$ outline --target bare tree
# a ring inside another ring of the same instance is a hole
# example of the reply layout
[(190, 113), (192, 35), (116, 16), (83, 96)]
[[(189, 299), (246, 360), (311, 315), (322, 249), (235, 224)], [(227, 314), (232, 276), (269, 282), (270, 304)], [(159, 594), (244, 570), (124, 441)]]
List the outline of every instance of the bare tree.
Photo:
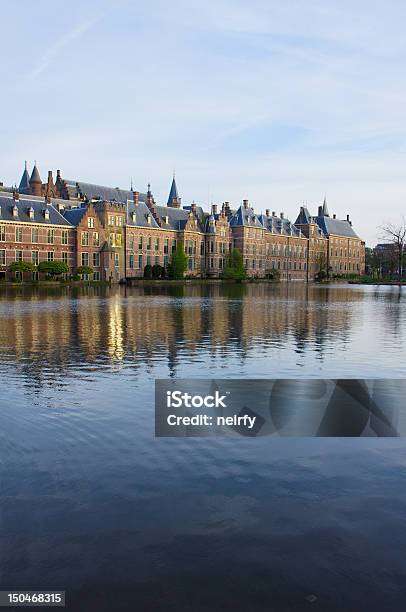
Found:
[(406, 221), (404, 216), (398, 224), (391, 223), (387, 223), (379, 227), (381, 231), (381, 238), (387, 241), (393, 245), (394, 253), (397, 258), (399, 278), (402, 278), (403, 274), (403, 260), (405, 252), (406, 240)]

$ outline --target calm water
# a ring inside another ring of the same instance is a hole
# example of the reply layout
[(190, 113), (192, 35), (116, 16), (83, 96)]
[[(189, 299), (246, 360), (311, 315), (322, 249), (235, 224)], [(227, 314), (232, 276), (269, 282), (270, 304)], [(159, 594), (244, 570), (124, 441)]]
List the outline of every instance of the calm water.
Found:
[(0, 289), (0, 589), (66, 589), (69, 610), (144, 610), (323, 611), (404, 610), (406, 605), (406, 441), (398, 439), (154, 439), (154, 377), (406, 377), (406, 291), (391, 287), (203, 286), (165, 288), (59, 289)]

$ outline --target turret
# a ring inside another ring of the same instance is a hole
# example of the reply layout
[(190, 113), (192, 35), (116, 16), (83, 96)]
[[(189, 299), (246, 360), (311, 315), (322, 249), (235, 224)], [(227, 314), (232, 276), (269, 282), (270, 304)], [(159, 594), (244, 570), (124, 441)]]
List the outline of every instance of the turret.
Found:
[(38, 169), (36, 164), (35, 163), (29, 182), (31, 195), (37, 196), (41, 196), (42, 194), (42, 183)]

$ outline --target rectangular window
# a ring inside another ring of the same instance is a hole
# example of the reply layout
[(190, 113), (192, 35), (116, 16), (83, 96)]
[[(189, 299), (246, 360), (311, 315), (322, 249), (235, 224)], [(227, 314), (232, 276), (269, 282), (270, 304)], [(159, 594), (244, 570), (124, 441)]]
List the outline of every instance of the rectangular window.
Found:
[(159, 238), (156, 238), (155, 241), (155, 251), (158, 251), (159, 249)]
[(129, 267), (130, 269), (134, 269), (134, 255), (130, 254), (129, 259)]
[(119, 254), (117, 253), (115, 253), (114, 256), (115, 267), (118, 269), (119, 267)]
[(169, 250), (169, 241), (170, 240), (166, 239), (164, 241), (164, 254), (168, 254)]
[(100, 253), (96, 252), (98, 253), (93, 253), (93, 266), (95, 267), (99, 267), (100, 265)]
[(89, 266), (89, 253), (85, 252), (82, 252), (81, 255), (81, 265), (84, 266)]
[(143, 256), (141, 255), (139, 255), (138, 260), (138, 268), (141, 269), (143, 268)]
[(96, 281), (100, 281), (100, 271), (95, 271), (93, 274), (93, 280)]
[(16, 227), (15, 230), (15, 241), (18, 242), (22, 242), (23, 237), (22, 234), (22, 228), (20, 227)]
[(39, 261), (39, 252), (37, 251), (32, 251), (32, 258), (31, 258), (33, 266), (34, 265), (38, 265)]
[(68, 263), (68, 252), (62, 252), (62, 262), (67, 265)]
[(113, 225), (115, 225), (115, 216), (111, 216), (110, 214), (109, 219), (109, 225), (115, 226)]
[(118, 226), (122, 226), (123, 224), (123, 220), (122, 216), (119, 216), (115, 219), (117, 219), (117, 224)]
[(0, 225), (0, 241), (2, 241), (4, 242), (6, 238), (5, 226)]
[(18, 261), (22, 261), (23, 259), (23, 251), (21, 250), (16, 250), (16, 255), (15, 259), (18, 263)]
[(134, 250), (134, 237), (132, 234), (129, 239), (129, 246), (130, 250)]
[(54, 261), (54, 253), (52, 250), (51, 252), (47, 252), (47, 261), (50, 262)]
[(167, 268), (169, 263), (169, 259), (168, 255), (164, 255), (164, 267)]
[(143, 248), (143, 237), (141, 236), (139, 236), (139, 241), (138, 246), (139, 250), (142, 250)]
[(68, 231), (66, 230), (62, 230), (61, 237), (61, 244), (63, 245), (67, 245), (68, 243)]
[(88, 220), (88, 228), (94, 228), (95, 226), (95, 219), (93, 217), (89, 217)]
[(52, 229), (48, 229), (47, 232), (47, 243), (50, 244), (54, 244), (54, 230)]
[(31, 241), (33, 244), (37, 244), (39, 241), (39, 233), (38, 228), (32, 228), (31, 233)]
[(151, 237), (148, 237), (147, 240), (147, 250), (151, 250), (151, 246), (152, 242)]
[(99, 232), (93, 232), (93, 246), (97, 247), (100, 246), (100, 241)]
[[(121, 247), (122, 245), (122, 234), (120, 233), (116, 233), (115, 238), (117, 247)], [(120, 218), (121, 220), (121, 217)]]
[(89, 246), (89, 234), (86, 230), (86, 232), (82, 232), (81, 237), (81, 245), (84, 246)]
[(6, 251), (4, 250), (0, 250), (0, 265), (5, 266), (6, 264)]
[(177, 242), (175, 238), (172, 242), (172, 253), (174, 253), (175, 252), (177, 247)]

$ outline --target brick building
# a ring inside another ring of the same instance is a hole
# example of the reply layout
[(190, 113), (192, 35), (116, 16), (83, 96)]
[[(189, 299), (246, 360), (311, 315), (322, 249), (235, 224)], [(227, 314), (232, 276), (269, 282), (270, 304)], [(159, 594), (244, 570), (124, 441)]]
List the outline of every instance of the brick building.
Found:
[(182, 207), (174, 176), (166, 206), (157, 205), (149, 185), (146, 193), (102, 186), (63, 178), (58, 169), (55, 183), (51, 171), (43, 184), (36, 164), (30, 176), (26, 164), (18, 189), (0, 186), (0, 278), (14, 277), (7, 267), (14, 261), (22, 260), (33, 263), (56, 260), (66, 262), (73, 273), (82, 265), (93, 268), (93, 280), (123, 281), (143, 276), (145, 266), (157, 264), (166, 268), (179, 242), (183, 244), (187, 258), (187, 277), (220, 277), (232, 247), (240, 250), (248, 277), (264, 278), (278, 271), (282, 280), (312, 280), (322, 270), (335, 275), (362, 274), (365, 266), (365, 244), (355, 233), (350, 219), (339, 220), (329, 214), (326, 201), (319, 207), (317, 216), (312, 216), (306, 207), (301, 207), (295, 223), (276, 213), (257, 214), (246, 199), (236, 210), (226, 201), (219, 207), (213, 204), (209, 214), (194, 203)]

